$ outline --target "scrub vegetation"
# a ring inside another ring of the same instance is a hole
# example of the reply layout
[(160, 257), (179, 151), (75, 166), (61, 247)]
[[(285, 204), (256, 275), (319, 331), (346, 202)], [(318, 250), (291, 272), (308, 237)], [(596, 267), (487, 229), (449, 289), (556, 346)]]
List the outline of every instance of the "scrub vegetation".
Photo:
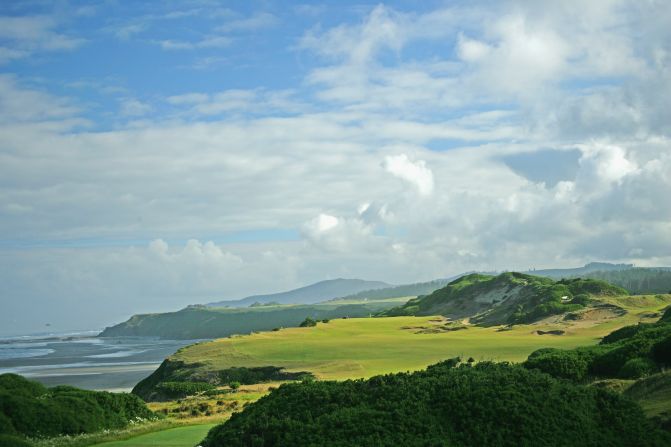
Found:
[(35, 438), (98, 432), (105, 429), (125, 428), (129, 424), (157, 418), (153, 412), (148, 409), (143, 401), (133, 394), (89, 391), (67, 386), (47, 388), (38, 383), (14, 374), (2, 374), (0, 378), (0, 432), (4, 437), (4, 444), (11, 445), (9, 439), (14, 438), (14, 442), (21, 443), (20, 439), (27, 437)]
[(671, 441), (671, 435), (655, 428), (636, 404), (609, 391), (555, 379), (544, 373), (505, 363), (484, 362), (472, 367), (467, 364), (456, 367), (456, 359), (431, 366), (425, 371), (384, 375), (365, 380), (310, 382), (283, 385), (277, 390), (248, 407), (241, 413), (234, 414), (229, 421), (211, 431), (202, 443), (203, 447), (273, 445), (310, 446), (319, 445), (340, 446), (363, 445), (396, 446), (482, 446), (505, 445), (602, 446), (667, 446)]

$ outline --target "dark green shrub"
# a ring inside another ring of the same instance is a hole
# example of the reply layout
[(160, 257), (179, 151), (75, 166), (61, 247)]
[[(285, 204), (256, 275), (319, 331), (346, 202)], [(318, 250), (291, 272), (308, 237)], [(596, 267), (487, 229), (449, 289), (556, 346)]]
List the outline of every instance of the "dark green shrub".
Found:
[(473, 367), (442, 364), (435, 365), (425, 371), (409, 374), (400, 373), (374, 377), (368, 380), (351, 380), (340, 382), (307, 382), (284, 385), (258, 401), (245, 407), (243, 412), (234, 414), (227, 422), (211, 430), (201, 445), (206, 447), (273, 446), (409, 446), (579, 446), (666, 446), (671, 442), (669, 435), (654, 428), (637, 405), (610, 392), (555, 379), (541, 372), (510, 365), (482, 362)]
[(671, 366), (671, 334), (655, 344), (652, 348), (652, 356), (656, 363), (662, 366), (666, 367)]
[[(12, 434), (16, 434), (16, 430), (15, 430), (11, 420), (3, 413), (5, 412), (0, 411), (0, 433)], [(2, 399), (1, 396), (0, 399)]]
[(313, 327), (317, 325), (317, 321), (309, 317), (306, 317), (304, 321), (300, 323), (299, 327)]
[(0, 434), (0, 447), (31, 447), (32, 445), (31, 443), (19, 437), (6, 434)]
[(600, 343), (603, 344), (609, 344), (614, 343), (618, 341), (626, 339), (631, 338), (640, 332), (649, 328), (653, 325), (644, 323), (640, 323), (636, 325), (626, 326), (612, 332), (604, 337)]
[(647, 358), (642, 358), (634, 358), (627, 360), (621, 369), (619, 374), (621, 378), (630, 379), (637, 379), (644, 376), (652, 373), (656, 371), (656, 366), (653, 361)]
[(272, 381), (301, 380), (306, 375), (312, 375), (308, 372), (284, 372), (282, 367), (268, 366), (261, 367), (235, 367), (219, 371), (219, 378), (222, 384), (228, 384), (232, 382), (238, 382), (241, 384), (248, 385)]
[(536, 351), (531, 354), (523, 365), (529, 369), (537, 369), (550, 375), (557, 378), (568, 379), (577, 382), (582, 382), (586, 380), (588, 376), (590, 356), (590, 351), (574, 350), (563, 350), (548, 348)]
[(577, 304), (585, 306), (589, 304), (591, 300), (591, 296), (585, 293), (581, 293), (579, 294), (574, 296), (572, 300), (571, 301), (572, 304)]
[(188, 396), (197, 394), (197, 393), (210, 391), (215, 389), (214, 385), (206, 382), (161, 382), (157, 387), (158, 390), (166, 396), (172, 398), (182, 398)]
[(126, 426), (131, 419), (140, 418), (153, 418), (154, 415), (136, 395), (120, 394), (83, 390), (67, 386), (61, 386), (48, 389), (17, 375), (6, 374), (0, 376), (0, 430), (6, 433), (16, 433), (31, 436), (45, 436), (70, 435), (93, 432), (109, 428), (121, 428)]

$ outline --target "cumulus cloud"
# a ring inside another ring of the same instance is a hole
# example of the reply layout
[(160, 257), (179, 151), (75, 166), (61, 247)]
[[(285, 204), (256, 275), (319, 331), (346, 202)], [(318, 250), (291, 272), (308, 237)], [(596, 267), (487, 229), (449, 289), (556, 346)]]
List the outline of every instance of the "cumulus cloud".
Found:
[(352, 217), (346, 218), (322, 213), (310, 220), (303, 225), (303, 235), (312, 247), (329, 252), (339, 252), (343, 253), (361, 249), (364, 246), (371, 246), (377, 244), (376, 238), (373, 234), (373, 227), (358, 217)]
[(638, 170), (636, 164), (627, 159), (625, 150), (621, 147), (612, 145), (598, 144), (593, 145), (583, 145), (579, 146), (583, 152), (583, 156), (580, 160), (580, 162), (587, 172), (593, 174), (601, 180), (608, 182), (615, 182), (620, 181), (626, 176)]
[(409, 183), (415, 187), (420, 195), (425, 196), (431, 195), (434, 188), (433, 172), (427, 167), (425, 161), (419, 160), (414, 162), (410, 160), (406, 154), (386, 156), (384, 164), (386, 170), (393, 175)]
[[(115, 319), (136, 311), (157, 311), (192, 303), (286, 289), (328, 277), (352, 276), (406, 283), (469, 271), (572, 265), (597, 259), (648, 265), (671, 264), (670, 150), (671, 54), (667, 7), (628, 2), (551, 3), (514, 2), (487, 7), (445, 8), (411, 14), (382, 5), (369, 9), (357, 21), (307, 30), (300, 43), (301, 56), (309, 60), (299, 82), (290, 89), (259, 88), (175, 91), (152, 102), (151, 114), (145, 103), (128, 103), (129, 120), (141, 115), (147, 120), (100, 131), (71, 129), (87, 112), (78, 100), (51, 93), (42, 85), (10, 75), (0, 76), (0, 234), (12, 236), (0, 242), (0, 281), (11, 294), (38, 309), (54, 299), (70, 310), (125, 297)], [(231, 35), (265, 23), (227, 15)], [(210, 35), (181, 40), (164, 36), (169, 45), (196, 50)], [(255, 232), (251, 243), (222, 244), (217, 238), (233, 238), (242, 230)], [(540, 169), (539, 165), (557, 163), (556, 153), (573, 154), (565, 170)], [(36, 47), (16, 45), (6, 51), (33, 51)], [(134, 93), (118, 91), (120, 104)]]
[(463, 34), (459, 34), (457, 49), (459, 57), (463, 60), (469, 62), (475, 62), (484, 59), (492, 51), (492, 47), (485, 43), (477, 40), (467, 38)]

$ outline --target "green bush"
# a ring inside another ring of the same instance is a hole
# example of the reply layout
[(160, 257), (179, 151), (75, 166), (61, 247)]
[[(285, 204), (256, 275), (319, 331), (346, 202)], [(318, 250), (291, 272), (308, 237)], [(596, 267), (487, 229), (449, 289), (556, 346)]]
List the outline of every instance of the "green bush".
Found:
[(671, 365), (671, 322), (663, 320), (653, 324), (640, 324), (619, 329), (606, 336), (599, 345), (566, 351), (562, 350), (544, 349), (531, 354), (524, 364), (527, 368), (538, 369), (556, 377), (580, 382), (592, 378), (634, 378), (653, 373), (663, 367)]
[(652, 348), (652, 356), (656, 363), (662, 366), (667, 367), (671, 366), (671, 334), (656, 343)]
[(219, 371), (219, 379), (222, 384), (229, 384), (232, 382), (237, 382), (241, 384), (248, 385), (273, 381), (300, 380), (306, 375), (312, 375), (308, 372), (284, 372), (282, 367), (268, 366), (260, 367), (235, 367)]
[(304, 321), (300, 323), (299, 327), (313, 327), (317, 325), (317, 321), (309, 317), (306, 317)]
[(47, 436), (72, 435), (97, 431), (104, 429), (125, 427), (132, 420), (138, 418), (154, 418), (153, 414), (138, 397), (130, 394), (121, 394), (83, 390), (68, 386), (59, 386), (48, 389), (41, 385), (14, 374), (0, 375), (0, 434), (18, 434), (30, 436)]
[(166, 396), (172, 398), (181, 398), (199, 393), (213, 390), (215, 386), (206, 382), (162, 382), (158, 384), (157, 389)]
[(526, 368), (539, 370), (557, 378), (568, 379), (577, 382), (583, 382), (588, 378), (589, 364), (591, 352), (582, 350), (562, 350), (550, 348), (546, 348), (533, 352), (524, 364)]
[(452, 363), (434, 365), (425, 371), (377, 376), (367, 380), (349, 380), (341, 382), (316, 381), (284, 385), (231, 417), (227, 422), (211, 430), (201, 445), (206, 447), (277, 446), (374, 446), (578, 446), (668, 446), (671, 441), (669, 434), (655, 428), (636, 404), (608, 391), (555, 379), (544, 373), (515, 366), (482, 362), (475, 366), (454, 367)]
[(630, 379), (637, 379), (643, 376), (648, 375), (655, 371), (656, 367), (653, 361), (647, 358), (642, 358), (638, 357), (627, 360), (621, 369), (619, 374), (621, 378)]
[(31, 447), (32, 445), (31, 443), (19, 437), (6, 434), (0, 434), (0, 447)]
[(576, 304), (585, 306), (589, 304), (591, 300), (591, 298), (589, 294), (584, 293), (580, 293), (580, 294), (574, 296), (572, 300), (571, 301), (572, 304)]
[(607, 335), (603, 338), (600, 344), (609, 344), (633, 337), (640, 332), (652, 326), (652, 324), (640, 323), (637, 325), (626, 326), (614, 331)]

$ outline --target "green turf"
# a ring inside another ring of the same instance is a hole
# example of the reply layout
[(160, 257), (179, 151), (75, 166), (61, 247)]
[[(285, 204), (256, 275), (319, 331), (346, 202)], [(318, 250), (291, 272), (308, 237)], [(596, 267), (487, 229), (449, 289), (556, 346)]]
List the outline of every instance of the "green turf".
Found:
[(95, 445), (94, 447), (144, 447), (149, 446), (172, 447), (192, 447), (205, 438), (209, 430), (217, 424), (204, 424), (202, 425), (196, 425), (180, 427), (146, 434), (120, 441), (107, 442)]
[(666, 371), (661, 373), (646, 377), (636, 382), (627, 389), (624, 394), (638, 402), (649, 416), (658, 416), (665, 420), (671, 420), (671, 371)]
[[(600, 321), (586, 321), (570, 324), (559, 321), (547, 321), (540, 324), (515, 326), (512, 330), (503, 330), (499, 327), (470, 327), (464, 330), (434, 333), (419, 333), (423, 328), (434, 329), (445, 324), (435, 317), (405, 317), (338, 319), (309, 328), (290, 328), (275, 332), (266, 332), (243, 336), (236, 336), (190, 346), (179, 351), (172, 358), (190, 363), (200, 363), (203, 368), (216, 370), (239, 366), (281, 366), (290, 371), (309, 371), (322, 379), (339, 379), (365, 377), (392, 372), (422, 369), (431, 364), (447, 358), (458, 356), (465, 358), (472, 357), (477, 360), (522, 361), (533, 351), (542, 347), (569, 348), (597, 343), (601, 337), (620, 327), (642, 321), (653, 321), (645, 313), (657, 312), (671, 302), (671, 295), (662, 298), (640, 297), (624, 297), (620, 303), (616, 297), (608, 300), (627, 309), (628, 313), (621, 317)], [(567, 331), (563, 336), (537, 335), (536, 330), (561, 329)]]

